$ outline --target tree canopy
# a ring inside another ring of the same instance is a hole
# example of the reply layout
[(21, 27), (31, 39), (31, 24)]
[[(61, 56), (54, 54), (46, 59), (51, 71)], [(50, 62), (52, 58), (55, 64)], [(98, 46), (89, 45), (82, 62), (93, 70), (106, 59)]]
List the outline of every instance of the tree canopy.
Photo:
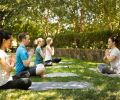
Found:
[(16, 35), (21, 32), (26, 31), (33, 35), (34, 36), (38, 36), (42, 34), (42, 35), (47, 36), (51, 35), (53, 36), (65, 31), (69, 31), (77, 33), (84, 32), (91, 32), (103, 30), (112, 30), (119, 29), (120, 27), (120, 0), (0, 0), (0, 27), (4, 29), (8, 29), (15, 33)]

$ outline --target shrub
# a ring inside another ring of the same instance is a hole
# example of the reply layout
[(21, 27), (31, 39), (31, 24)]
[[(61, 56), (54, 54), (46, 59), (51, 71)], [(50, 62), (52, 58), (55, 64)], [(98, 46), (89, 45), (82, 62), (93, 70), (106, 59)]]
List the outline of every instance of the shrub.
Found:
[(107, 41), (110, 36), (114, 36), (118, 35), (119, 42), (120, 40), (120, 30), (115, 30), (113, 31), (107, 30), (104, 31), (96, 32), (76, 33), (71, 32), (67, 31), (63, 33), (61, 33), (55, 36), (54, 41), (54, 46), (60, 48), (81, 48), (85, 49), (83, 48), (94, 49), (102, 49), (106, 48)]

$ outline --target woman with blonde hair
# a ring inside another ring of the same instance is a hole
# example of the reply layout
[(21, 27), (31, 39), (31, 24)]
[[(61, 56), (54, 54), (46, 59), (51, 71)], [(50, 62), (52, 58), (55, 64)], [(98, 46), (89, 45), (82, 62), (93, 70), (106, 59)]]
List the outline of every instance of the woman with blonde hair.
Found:
[(46, 40), (46, 45), (47, 43), (45, 50), (45, 65), (48, 66), (52, 66), (52, 62), (57, 63), (59, 63), (61, 60), (61, 58), (54, 58), (53, 60), (52, 56), (54, 55), (54, 47), (52, 46), (53, 42), (53, 39), (50, 37), (49, 36)]
[(45, 56), (43, 52), (42, 46), (44, 45), (44, 39), (43, 38), (39, 38), (36, 40), (37, 46), (35, 52), (35, 64), (37, 67), (36, 71), (39, 70), (41, 71), (39, 71), (42, 78), (43, 74), (44, 76), (45, 71), (44, 64), (43, 65), (43, 60)]

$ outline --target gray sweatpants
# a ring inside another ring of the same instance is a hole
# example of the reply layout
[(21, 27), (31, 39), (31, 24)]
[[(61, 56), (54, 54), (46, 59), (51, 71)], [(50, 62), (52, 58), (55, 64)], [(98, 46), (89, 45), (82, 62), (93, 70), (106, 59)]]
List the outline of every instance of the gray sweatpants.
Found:
[(107, 64), (98, 64), (97, 67), (100, 72), (104, 74), (115, 74), (117, 73), (113, 70), (111, 70)]

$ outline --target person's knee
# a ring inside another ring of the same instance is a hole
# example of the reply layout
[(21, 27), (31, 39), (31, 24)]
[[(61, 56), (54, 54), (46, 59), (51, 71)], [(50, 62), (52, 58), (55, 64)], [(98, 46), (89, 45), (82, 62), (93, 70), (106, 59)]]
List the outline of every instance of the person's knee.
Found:
[(28, 78), (21, 78), (18, 85), (18, 88), (26, 90), (30, 87), (32, 83), (30, 79)]
[(22, 79), (22, 83), (25, 85), (31, 85), (32, 82), (31, 81), (29, 78), (20, 78)]
[(103, 64), (99, 64), (98, 63), (97, 68), (99, 72), (103, 72), (104, 68), (105, 70), (105, 65)]
[(36, 75), (40, 75), (44, 73), (45, 72), (45, 68), (43, 64), (38, 64), (36, 68)]

